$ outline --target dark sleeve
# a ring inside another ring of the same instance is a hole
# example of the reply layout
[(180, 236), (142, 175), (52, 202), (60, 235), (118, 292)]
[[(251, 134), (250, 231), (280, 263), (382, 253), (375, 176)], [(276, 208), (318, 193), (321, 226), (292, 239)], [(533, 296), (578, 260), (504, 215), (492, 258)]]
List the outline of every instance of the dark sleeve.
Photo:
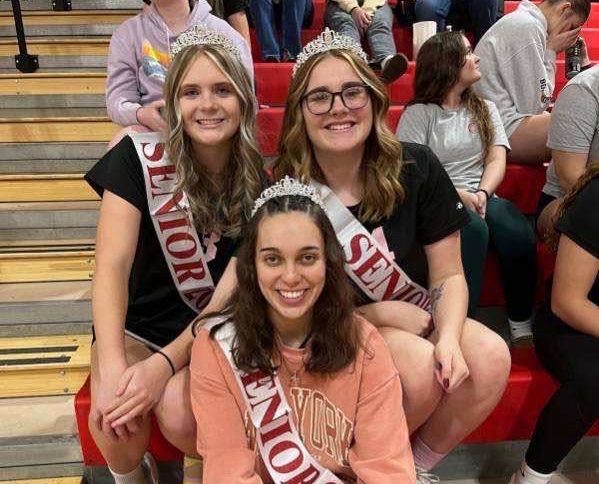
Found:
[(147, 211), (147, 202), (143, 174), (140, 161), (131, 138), (127, 135), (112, 149), (101, 158), (85, 175), (85, 179), (101, 198), (105, 189), (122, 198), (134, 206), (143, 213)]
[(461, 229), (469, 222), (470, 218), (458, 195), (452, 182), (436, 156), (429, 147), (421, 145), (412, 145), (411, 149), (419, 175), (423, 178), (418, 191), (417, 222), (416, 226), (417, 236), (422, 245), (432, 244)]
[(574, 201), (560, 220), (556, 226), (557, 231), (566, 235), (578, 245), (595, 257), (599, 258), (599, 218), (597, 215), (597, 207), (599, 203), (599, 177), (595, 177), (576, 197)]
[(236, 13), (243, 11), (248, 7), (249, 3), (247, 0), (224, 0), (224, 14), (226, 18)]

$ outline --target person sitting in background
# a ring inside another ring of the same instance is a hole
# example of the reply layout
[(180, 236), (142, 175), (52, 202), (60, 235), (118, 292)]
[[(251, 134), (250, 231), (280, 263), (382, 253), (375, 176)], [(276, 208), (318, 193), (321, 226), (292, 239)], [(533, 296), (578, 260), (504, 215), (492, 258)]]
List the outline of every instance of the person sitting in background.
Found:
[[(262, 60), (266, 62), (285, 62), (294, 61), (302, 48), (301, 29), (307, 19), (311, 18), (313, 10), (312, 0), (250, 0), (250, 9), (260, 48)], [(277, 38), (276, 25), (280, 26), (280, 42)]]
[(415, 21), (435, 21), (437, 24), (437, 31), (442, 32), (446, 30), (448, 16), (457, 11), (461, 14), (463, 13), (468, 25), (468, 29), (474, 34), (474, 40), (475, 44), (479, 41), (488, 29), (496, 22), (498, 14), (498, 0), (415, 0), (414, 11)]
[(548, 484), (559, 464), (599, 418), (599, 218), (596, 213), (599, 202), (599, 161), (590, 162), (586, 171), (572, 187), (561, 203), (554, 235), (558, 242), (557, 256), (550, 298), (537, 314), (534, 326), (535, 349), (542, 364), (559, 382), (560, 386), (541, 412), (524, 460), (510, 480), (510, 484)]
[(575, 75), (562, 90), (552, 111), (548, 140), (548, 146), (552, 151), (552, 160), (547, 171), (547, 179), (542, 191), (537, 210), (537, 231), (543, 239), (553, 232), (553, 225), (557, 209), (565, 192), (569, 191), (584, 172), (590, 160), (599, 160), (599, 65)]
[(427, 40), (420, 49), (417, 59), (414, 83), (414, 98), (400, 119), (396, 135), (402, 141), (428, 145), (437, 156), (450, 177), (470, 215), (470, 223), (461, 230), (461, 251), (469, 292), (469, 316), (473, 317), (481, 294), (488, 242), (498, 253), (503, 288), (507, 303), (507, 314), (512, 342), (532, 336), (531, 322), (537, 273), (535, 236), (532, 227), (514, 204), (494, 194), (504, 177), (506, 164), (506, 151), (510, 147), (494, 102), (480, 99), (471, 88), (481, 79), (478, 57), (472, 51), (469, 41), (459, 32), (443, 32)]
[(117, 28), (110, 41), (107, 69), (107, 83), (106, 94), (107, 112), (111, 120), (125, 128), (116, 134), (110, 143), (109, 148), (117, 144), (126, 134), (136, 131), (163, 131), (166, 126), (161, 110), (164, 106), (163, 89), (166, 73), (171, 61), (168, 49), (180, 33), (198, 24), (204, 24), (210, 29), (224, 33), (235, 45), (241, 53), (243, 63), (253, 78), (253, 66), (250, 48), (238, 32), (222, 19), (210, 14), (210, 8), (205, 0), (201, 0), (191, 3), (187, 0), (155, 0), (140, 13), (126, 21)]
[[(548, 130), (551, 116), (547, 109), (552, 100), (555, 83), (556, 55), (576, 43), (581, 27), (590, 14), (590, 0), (546, 0), (537, 5), (527, 0), (522, 0), (515, 11), (506, 15), (491, 27), (476, 46), (475, 53), (481, 60), (480, 67), (483, 77), (474, 88), (480, 96), (494, 102), (498, 109), (511, 146), (510, 160), (522, 163), (539, 164), (549, 159), (550, 153), (546, 147)], [(588, 65), (588, 58), (583, 62)], [(586, 58), (586, 47), (583, 54)]]
[(193, 345), (191, 364), (191, 400), (198, 427), (198, 450), (204, 462), (203, 481), (207, 483), (325, 482), (332, 484), (351, 482), (386, 484), (416, 484), (415, 472), (405, 415), (401, 406), (402, 392), (400, 380), (384, 341), (375, 328), (354, 311), (352, 289), (344, 271), (344, 255), (320, 198), (307, 186), (287, 177), (276, 185), (264, 191), (254, 205), (253, 214), (243, 232), (237, 266), (238, 287), (221, 313), (208, 316)]
[(227, 21), (235, 30), (237, 30), (246, 41), (249, 46), (251, 46), (251, 42), (249, 25), (246, 13), (249, 4), (248, 0), (206, 0), (212, 9), (212, 14)]
[(386, 0), (330, 0), (327, 4), (325, 16), (325, 25), (331, 29), (348, 36), (360, 43), (362, 36), (367, 38), (373, 65), (380, 68), (382, 80), (387, 83), (391, 83), (404, 74), (408, 66), (408, 60), (405, 55), (397, 52), (393, 36), (393, 13)]

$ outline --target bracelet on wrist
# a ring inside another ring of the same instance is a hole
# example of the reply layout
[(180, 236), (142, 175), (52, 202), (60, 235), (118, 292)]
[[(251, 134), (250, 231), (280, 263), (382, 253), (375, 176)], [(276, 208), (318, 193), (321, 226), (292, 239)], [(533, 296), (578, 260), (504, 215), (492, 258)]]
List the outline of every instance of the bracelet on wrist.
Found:
[(172, 376), (174, 376), (176, 372), (174, 365), (172, 361), (168, 355), (161, 350), (157, 350), (156, 353), (159, 354), (165, 358), (165, 359), (168, 363), (170, 367), (172, 372)]
[(490, 196), (489, 192), (485, 189), (481, 188), (477, 188), (479, 189), (474, 190), (474, 194), (475, 193), (481, 192), (485, 194), (487, 202), (489, 200)]

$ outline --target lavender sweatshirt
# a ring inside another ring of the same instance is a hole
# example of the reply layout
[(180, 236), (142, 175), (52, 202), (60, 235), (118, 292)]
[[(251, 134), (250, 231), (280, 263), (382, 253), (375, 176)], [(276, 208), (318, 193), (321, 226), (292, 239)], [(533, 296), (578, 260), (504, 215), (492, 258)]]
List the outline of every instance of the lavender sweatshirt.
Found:
[[(136, 113), (140, 107), (163, 97), (163, 86), (167, 69), (170, 63), (169, 46), (178, 37), (170, 31), (154, 6), (152, 4), (139, 14), (120, 25), (111, 38), (108, 61), (106, 98), (108, 115), (116, 123), (123, 126), (138, 124)], [(205, 0), (197, 0), (188, 18), (185, 30), (197, 24), (202, 23), (213, 29), (225, 33), (241, 51), (243, 62), (253, 79), (253, 65), (250, 48), (241, 35), (225, 21), (211, 14), (211, 8)]]

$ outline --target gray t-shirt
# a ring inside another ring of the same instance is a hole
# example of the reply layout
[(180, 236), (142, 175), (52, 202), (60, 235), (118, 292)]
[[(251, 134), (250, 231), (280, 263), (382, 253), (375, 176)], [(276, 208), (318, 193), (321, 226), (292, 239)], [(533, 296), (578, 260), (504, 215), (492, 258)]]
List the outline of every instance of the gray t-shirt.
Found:
[[(396, 135), (400, 141), (420, 143), (429, 146), (439, 159), (457, 189), (474, 189), (478, 188), (484, 169), (483, 148), (476, 123), (472, 119), (466, 107), (462, 106), (457, 109), (445, 109), (433, 103), (409, 105), (401, 116)], [(508, 140), (496, 106), (490, 101), (485, 101), (488, 106), (494, 131), (493, 145), (504, 146), (509, 149)]]
[[(568, 83), (561, 92), (552, 112), (547, 146), (552, 149), (567, 152), (582, 154), (588, 153), (587, 162), (593, 160), (599, 160), (599, 64), (579, 74)], [(557, 198), (563, 196), (564, 192), (555, 171), (553, 159), (547, 171), (547, 180), (542, 192)]]
[(533, 3), (526, 0), (521, 0), (517, 9), (513, 12), (504, 16), (491, 27), (480, 40), (475, 49), (475, 53), (480, 59), (480, 70), (483, 78), (473, 86), (475, 91), (482, 97), (493, 101), (499, 110), (507, 136), (511, 136), (525, 117), (540, 114), (548, 108), (555, 84), (556, 56), (554, 51), (547, 48), (547, 21), (541, 10)]

